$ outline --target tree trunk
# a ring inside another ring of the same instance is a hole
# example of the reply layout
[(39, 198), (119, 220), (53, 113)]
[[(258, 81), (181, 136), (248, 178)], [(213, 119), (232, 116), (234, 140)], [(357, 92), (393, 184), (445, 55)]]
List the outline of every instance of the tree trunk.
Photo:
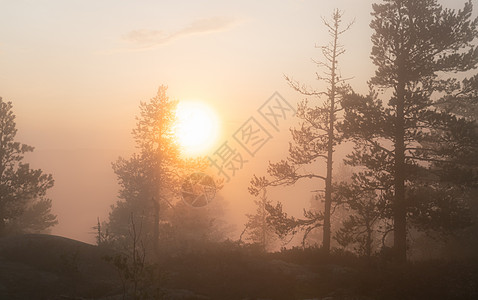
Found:
[(333, 157), (335, 137), (334, 135), (335, 115), (336, 81), (336, 69), (338, 38), (339, 33), (338, 32), (339, 25), (338, 23), (340, 18), (338, 10), (334, 14), (335, 27), (334, 38), (332, 53), (332, 61), (330, 79), (330, 85), (331, 83), (329, 98), (330, 103), (328, 131), (327, 134), (328, 139), (327, 148), (327, 171), (325, 183), (325, 206), (324, 213), (323, 236), (323, 249), (327, 255), (330, 253), (331, 232), (331, 215), (332, 193), (332, 189)]
[[(327, 255), (330, 253), (331, 231), (331, 215), (332, 193), (332, 176), (333, 166), (334, 126), (334, 102), (335, 94), (331, 98), (331, 108), (329, 129), (328, 138), (327, 169), (327, 173), (325, 185), (325, 206), (324, 215), (323, 238), (323, 249)], [(332, 88), (333, 93), (335, 93), (335, 84)]]
[(154, 217), (153, 246), (154, 255), (157, 259), (159, 255), (159, 219), (160, 207), (159, 198), (157, 201), (153, 196), (152, 198), (154, 210)]
[(372, 250), (372, 235), (373, 231), (372, 229), (372, 225), (370, 221), (370, 217), (371, 216), (367, 215), (366, 224), (366, 238), (365, 253), (367, 258), (369, 259), (371, 258)]
[(405, 146), (404, 141), (405, 135), (404, 112), (405, 82), (399, 78), (396, 93), (397, 98), (395, 126), (395, 163), (394, 167), (395, 171), (394, 186), (395, 196), (394, 194), (393, 210), (394, 232), (394, 251), (397, 262), (402, 263), (406, 262), (406, 216), (405, 193)]
[[(324, 213), (323, 236), (323, 249), (327, 255), (330, 251), (331, 229), (331, 216), (332, 190), (332, 185), (333, 155), (333, 142), (329, 132), (329, 137), (327, 161), (327, 175), (325, 185), (325, 208)], [(333, 126), (332, 129), (333, 132)]]
[(5, 231), (6, 223), (3, 217), (0, 216), (0, 237), (5, 235)]
[(267, 244), (266, 237), (267, 232), (266, 213), (266, 208), (265, 210), (267, 196), (266, 195), (266, 188), (263, 188), (263, 194), (261, 198), (261, 246), (262, 250), (265, 254), (266, 250), (266, 242)]

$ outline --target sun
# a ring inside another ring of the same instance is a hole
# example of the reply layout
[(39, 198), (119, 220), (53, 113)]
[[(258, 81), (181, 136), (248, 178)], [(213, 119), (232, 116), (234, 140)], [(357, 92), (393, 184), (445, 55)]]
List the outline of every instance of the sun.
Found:
[(182, 101), (178, 103), (176, 112), (177, 124), (176, 135), (183, 154), (190, 156), (195, 156), (204, 155), (215, 144), (219, 131), (219, 123), (216, 113), (207, 105), (203, 102), (197, 101)]

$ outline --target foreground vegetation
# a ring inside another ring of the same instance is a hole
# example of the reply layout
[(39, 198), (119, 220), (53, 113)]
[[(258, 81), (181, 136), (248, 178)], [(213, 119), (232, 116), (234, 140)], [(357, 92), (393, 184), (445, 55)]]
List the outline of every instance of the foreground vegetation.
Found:
[(104, 247), (94, 246), (68, 239), (45, 235), (23, 235), (0, 239), (0, 299), (294, 299), (476, 299), (478, 295), (478, 257), (461, 260), (436, 260), (412, 262), (399, 266), (378, 255), (369, 259), (361, 258), (347, 252), (335, 250), (328, 257), (318, 248), (295, 248), (274, 253), (265, 253), (255, 246), (239, 246), (237, 242), (228, 241), (206, 245), (197, 251), (163, 253), (158, 264), (145, 263), (142, 275), (137, 277), (136, 295), (133, 291), (133, 277), (121, 278), (124, 272), (106, 259), (119, 254)]

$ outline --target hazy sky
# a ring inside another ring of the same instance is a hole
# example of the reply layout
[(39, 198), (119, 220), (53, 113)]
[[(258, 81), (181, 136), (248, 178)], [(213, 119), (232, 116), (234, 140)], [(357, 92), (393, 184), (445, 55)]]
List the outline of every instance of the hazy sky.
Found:
[[(134, 149), (130, 132), (134, 125), (139, 103), (154, 96), (159, 85), (169, 85), (169, 96), (181, 100), (199, 100), (207, 103), (219, 114), (222, 135), (217, 144), (227, 141), (239, 126), (251, 116), (258, 116), (256, 111), (276, 90), (294, 107), (301, 98), (288, 87), (282, 75), (287, 74), (307, 84), (321, 87), (313, 78), (317, 69), (310, 58), (321, 59), (320, 51), (313, 46), (329, 42), (320, 17), (329, 17), (335, 7), (344, 10), (344, 23), (355, 19), (355, 23), (342, 41), (348, 51), (340, 61), (343, 77), (354, 77), (350, 82), (357, 91), (366, 92), (366, 82), (375, 71), (369, 59), (371, 31), (369, 27), (371, 6), (370, 0), (197, 1), (121, 1), (117, 0), (85, 1), (0, 0), (0, 96), (14, 104), (14, 112), (17, 116), (18, 140), (36, 147), (35, 153), (27, 157), (33, 166), (53, 174), (56, 184), (49, 194), (60, 222), (53, 233), (91, 242), (95, 239), (90, 233), (98, 216), (104, 219), (115, 200), (118, 188), (110, 164), (120, 155), (129, 155)], [(251, 207), (252, 199), (247, 193), (248, 182), (253, 173), (264, 174), (267, 160), (284, 157), (287, 150), (288, 124), (284, 124), (269, 142), (224, 189), (233, 221), (243, 222), (241, 218)], [(440, 1), (447, 7), (460, 8), (465, 0)], [(281, 195), (295, 193), (289, 190)], [(301, 197), (307, 202), (309, 195)]]

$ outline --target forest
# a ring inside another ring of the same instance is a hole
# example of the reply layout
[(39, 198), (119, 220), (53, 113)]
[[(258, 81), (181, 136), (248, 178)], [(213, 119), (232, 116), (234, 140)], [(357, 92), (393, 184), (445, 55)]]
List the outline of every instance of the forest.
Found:
[[(478, 299), (478, 26), (474, 3), (470, 0), (460, 9), (448, 9), (435, 0), (383, 0), (371, 5), (370, 39), (372, 45), (370, 57), (376, 72), (367, 82), (369, 90), (366, 94), (356, 91), (340, 68), (345, 55), (354, 55), (341, 42), (343, 37), (353, 33), (354, 21), (348, 21), (342, 10), (336, 9), (321, 21), (321, 30), (327, 33), (329, 39), (316, 46), (318, 55), (312, 59), (318, 71), (310, 75), (325, 88), (319, 89), (284, 74), (284, 80), (300, 100), (295, 108), (278, 106), (283, 112), (294, 110), (293, 125), (288, 132), (288, 141), (276, 152), (285, 154), (278, 160), (270, 160), (266, 169), (257, 167), (224, 143), (212, 156), (186, 156), (179, 136), (177, 111), (180, 101), (170, 94), (167, 85), (160, 85), (154, 97), (140, 102), (131, 136), (136, 149), (132, 155), (119, 157), (110, 164), (118, 185), (117, 201), (111, 206), (106, 219), (99, 218), (91, 227), (97, 243), (93, 245), (49, 233), (61, 221), (52, 209), (55, 202), (47, 193), (55, 184), (55, 175), (32, 167), (24, 157), (35, 148), (18, 141), (13, 100), (0, 98), (0, 299), (341, 299)], [(255, 172), (248, 185), (240, 188), (247, 191), (255, 209), (246, 215), (244, 224), (230, 224), (225, 217), (228, 195), (222, 192), (232, 174), (244, 166)], [(257, 135), (253, 128), (257, 121), (252, 120), (233, 136), (258, 150), (269, 137)], [(304, 181), (313, 181), (316, 187), (300, 216), (286, 209), (304, 193), (297, 186)], [(280, 199), (269, 195), (286, 186), (296, 197)]]

